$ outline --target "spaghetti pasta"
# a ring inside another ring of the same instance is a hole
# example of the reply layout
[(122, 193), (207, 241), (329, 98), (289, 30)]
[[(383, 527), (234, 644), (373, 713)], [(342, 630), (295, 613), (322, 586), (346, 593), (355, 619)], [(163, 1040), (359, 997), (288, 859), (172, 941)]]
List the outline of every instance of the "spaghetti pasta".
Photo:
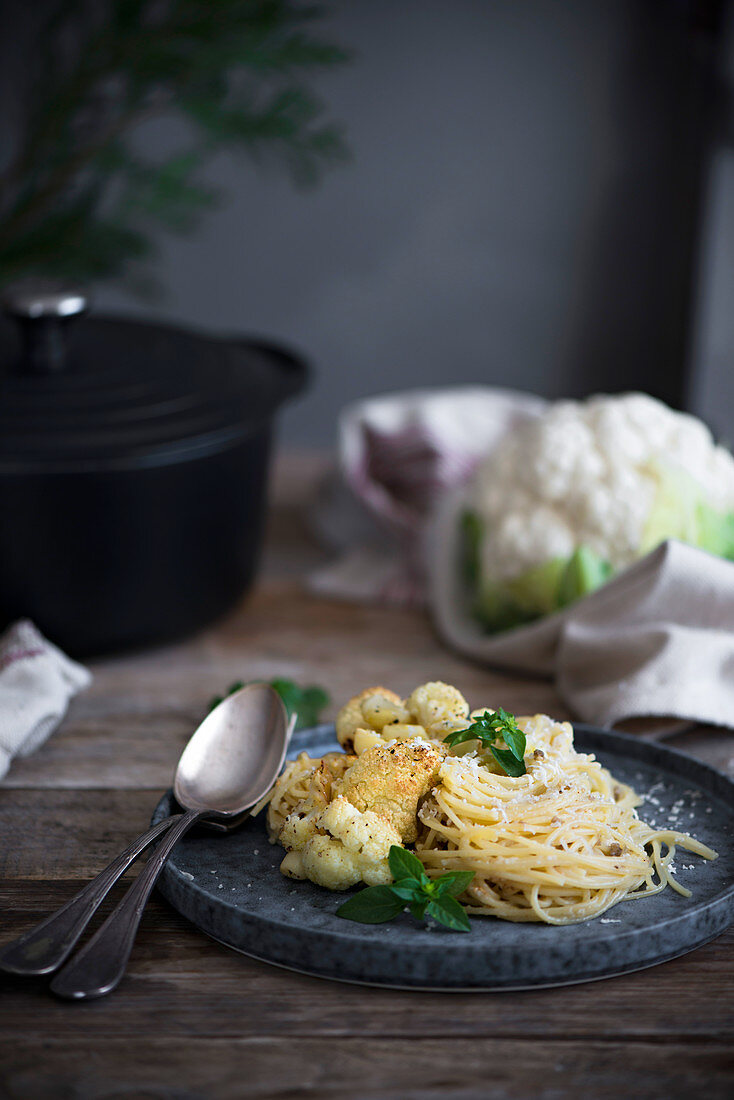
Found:
[(473, 870), (476, 876), (463, 897), (471, 915), (494, 915), (510, 921), (541, 921), (553, 924), (573, 923), (597, 916), (623, 899), (650, 896), (669, 886), (686, 896), (691, 893), (676, 881), (670, 869), (677, 845), (710, 860), (717, 854), (693, 838), (675, 830), (657, 830), (640, 819), (635, 808), (641, 801), (631, 787), (620, 783), (591, 756), (574, 750), (572, 727), (540, 716), (518, 720), (532, 749), (527, 756), (527, 774), (518, 778), (497, 774), (475, 754), (446, 757), (441, 768), (440, 781), (418, 812), (422, 827), (415, 849), (430, 876), (450, 870)]

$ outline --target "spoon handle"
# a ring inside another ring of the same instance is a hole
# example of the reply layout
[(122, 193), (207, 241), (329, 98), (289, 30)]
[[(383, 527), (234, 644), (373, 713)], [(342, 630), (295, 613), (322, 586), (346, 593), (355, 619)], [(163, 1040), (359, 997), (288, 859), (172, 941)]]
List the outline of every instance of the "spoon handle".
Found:
[(89, 941), (56, 976), (50, 986), (52, 992), (65, 999), (80, 999), (101, 997), (110, 992), (117, 986), (124, 973), (144, 907), (160, 872), (174, 845), (202, 816), (202, 812), (191, 810), (179, 818), (153, 852), (139, 875), (120, 902)]
[(0, 952), (0, 970), (19, 975), (42, 975), (57, 969), (68, 956), (92, 917), (111, 888), (144, 849), (177, 821), (181, 815), (175, 815), (159, 823), (138, 838), (79, 892), (62, 907), (29, 931), (5, 946)]

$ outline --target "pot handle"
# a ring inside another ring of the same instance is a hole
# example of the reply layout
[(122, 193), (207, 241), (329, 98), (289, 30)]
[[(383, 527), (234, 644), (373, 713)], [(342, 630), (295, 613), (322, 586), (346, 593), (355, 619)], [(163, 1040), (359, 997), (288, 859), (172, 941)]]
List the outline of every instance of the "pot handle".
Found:
[(14, 319), (19, 326), (22, 342), (22, 353), (16, 369), (21, 374), (46, 375), (64, 371), (67, 361), (67, 336), (66, 329), (70, 321), (86, 312), (88, 305), (87, 296), (78, 289), (64, 288), (57, 284), (38, 281), (11, 288), (3, 298), (2, 305), (5, 313)]

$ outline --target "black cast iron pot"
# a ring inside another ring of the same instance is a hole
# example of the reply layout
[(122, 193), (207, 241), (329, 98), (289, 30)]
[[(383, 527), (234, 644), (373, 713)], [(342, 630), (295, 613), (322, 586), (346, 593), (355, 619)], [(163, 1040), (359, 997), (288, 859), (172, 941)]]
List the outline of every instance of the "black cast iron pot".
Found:
[(6, 307), (20, 326), (0, 321), (0, 617), (3, 623), (29, 616), (47, 636), (71, 654), (83, 657), (180, 638), (217, 618), (239, 599), (253, 579), (260, 549), (273, 418), (282, 402), (305, 387), (307, 368), (302, 360), (283, 348), (257, 340), (216, 339), (180, 329), (113, 318), (79, 319), (66, 331), (70, 316), (85, 311), (82, 295), (36, 294), (12, 297)]

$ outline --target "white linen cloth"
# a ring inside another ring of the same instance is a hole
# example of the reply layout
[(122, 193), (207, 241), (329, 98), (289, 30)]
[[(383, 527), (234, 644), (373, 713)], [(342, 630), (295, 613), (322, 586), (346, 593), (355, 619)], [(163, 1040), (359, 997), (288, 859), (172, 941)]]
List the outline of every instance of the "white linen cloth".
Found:
[(497, 635), (487, 635), (470, 614), (458, 566), (458, 516), (466, 501), (464, 486), (476, 464), (521, 420), (537, 415), (547, 404), (536, 397), (505, 390), (470, 387), (390, 395), (360, 402), (346, 410), (340, 421), (340, 461), (344, 487), (332, 492), (316, 520), (321, 530), (342, 553), (341, 559), (310, 577), (311, 587), (324, 594), (355, 600), (429, 604), (439, 633), (455, 650), (486, 664), (554, 678), (560, 694), (579, 719), (609, 726), (629, 717), (666, 717), (734, 727), (734, 564), (677, 542), (666, 542), (596, 592), (544, 620)]
[(414, 390), (371, 398), (347, 407), (339, 418), (339, 479), (326, 491), (313, 519), (319, 536), (341, 556), (309, 577), (309, 587), (322, 595), (359, 601), (418, 605), (425, 601), (425, 573), (420, 536), (431, 513), (448, 488), (464, 484), (479, 461), (515, 426), (540, 412), (547, 404), (541, 398), (507, 389), (467, 386), (447, 389)]
[(91, 682), (91, 674), (83, 667), (67, 657), (44, 637), (29, 620), (21, 620), (10, 627), (0, 637), (0, 779), (6, 774), (13, 756), (28, 756), (39, 748), (56, 728), (66, 712), (70, 699)]

